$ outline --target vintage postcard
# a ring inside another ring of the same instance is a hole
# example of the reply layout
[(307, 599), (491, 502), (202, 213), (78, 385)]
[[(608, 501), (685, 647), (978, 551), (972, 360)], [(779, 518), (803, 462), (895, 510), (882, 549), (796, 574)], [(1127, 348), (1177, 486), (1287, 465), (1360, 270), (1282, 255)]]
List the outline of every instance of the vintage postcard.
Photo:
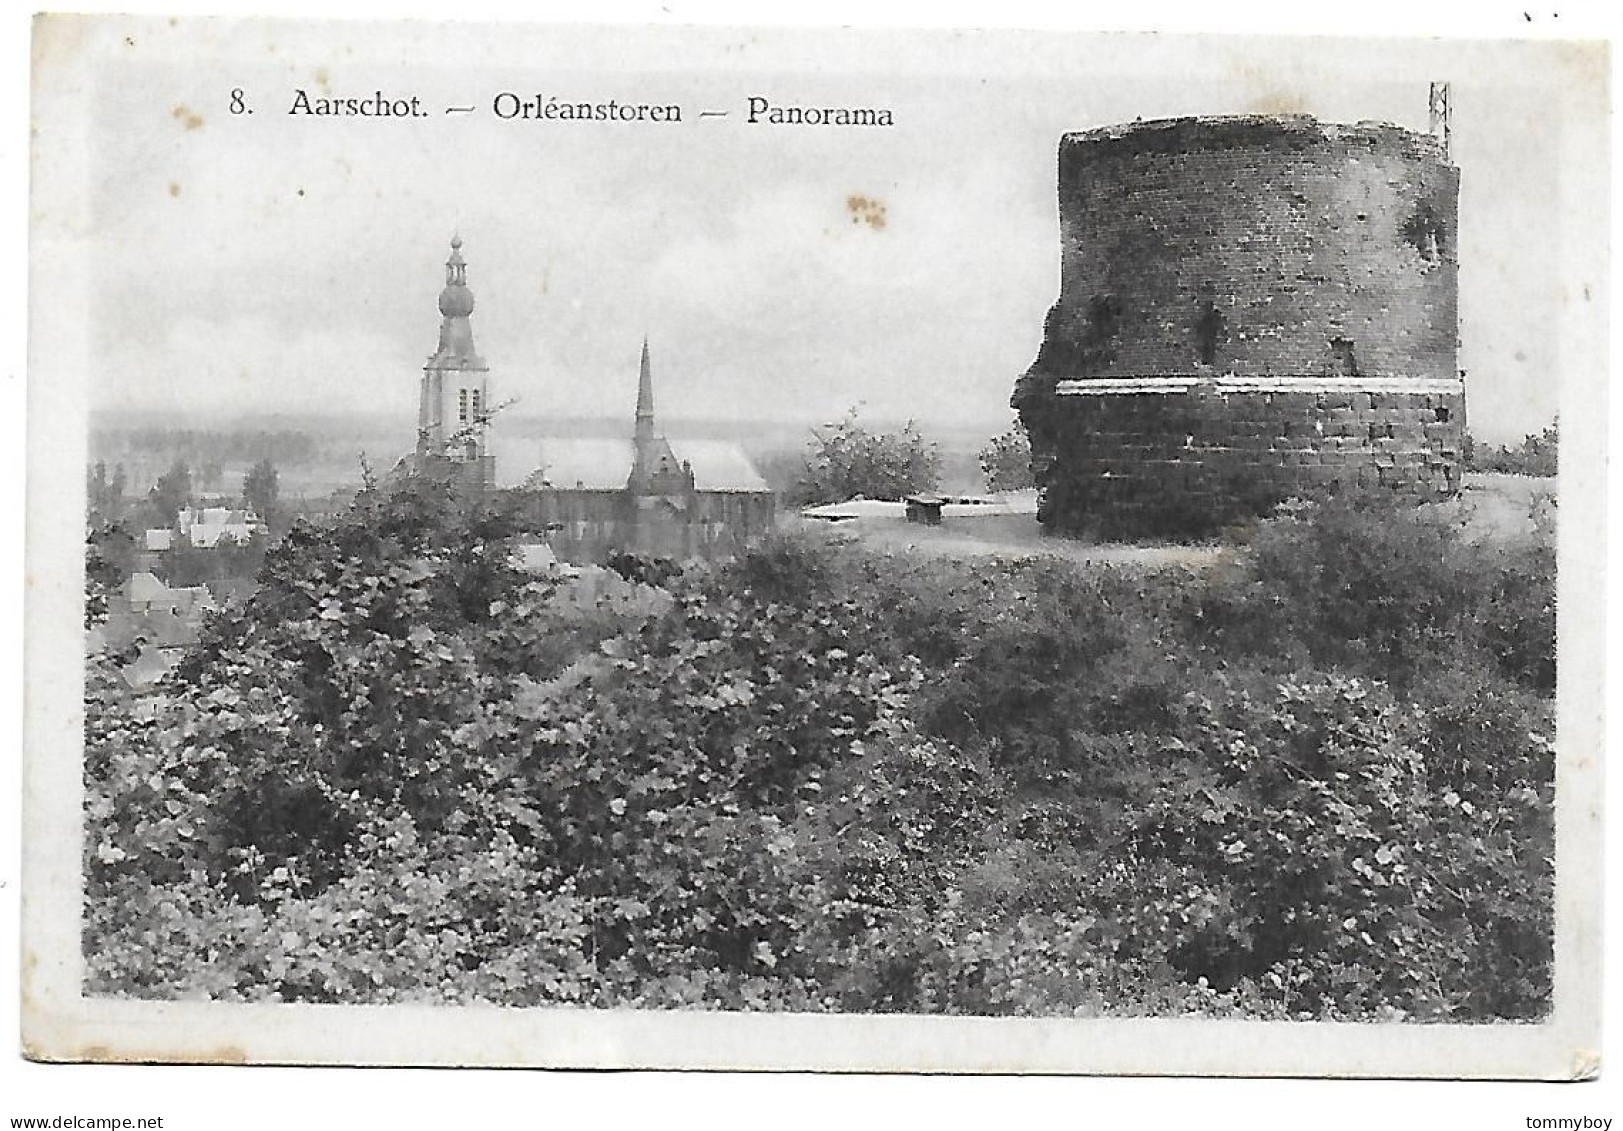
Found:
[(23, 1045), (38, 1060), (1577, 1079), (1599, 1068), (1600, 783), (1610, 104), (1604, 43), (497, 25), (50, 16), (36, 19), (33, 48)]

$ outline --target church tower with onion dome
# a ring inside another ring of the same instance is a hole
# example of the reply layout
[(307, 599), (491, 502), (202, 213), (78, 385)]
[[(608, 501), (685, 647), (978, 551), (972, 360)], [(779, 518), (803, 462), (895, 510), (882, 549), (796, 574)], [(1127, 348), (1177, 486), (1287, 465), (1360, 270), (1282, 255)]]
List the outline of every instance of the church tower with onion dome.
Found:
[(419, 419), (416, 455), (419, 471), (448, 463), (458, 475), (483, 487), (492, 484), (492, 462), (486, 450), (486, 435), (491, 409), (488, 388), (488, 366), (475, 349), (470, 320), (475, 301), (466, 281), (466, 265), (461, 253), (462, 240), (454, 235), (446, 268), (446, 280), (437, 303), (442, 319), (437, 350), (426, 362), (421, 381)]

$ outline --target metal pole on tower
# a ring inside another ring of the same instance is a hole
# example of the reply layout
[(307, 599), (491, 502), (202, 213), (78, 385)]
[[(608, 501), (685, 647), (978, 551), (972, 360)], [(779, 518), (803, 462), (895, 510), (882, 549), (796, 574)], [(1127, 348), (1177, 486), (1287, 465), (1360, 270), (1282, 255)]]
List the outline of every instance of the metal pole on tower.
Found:
[(1446, 82), (1432, 82), (1430, 86), (1429, 99), (1430, 133), (1440, 138), (1445, 159), (1449, 159), (1451, 154), (1452, 111), (1450, 93), (1450, 84)]

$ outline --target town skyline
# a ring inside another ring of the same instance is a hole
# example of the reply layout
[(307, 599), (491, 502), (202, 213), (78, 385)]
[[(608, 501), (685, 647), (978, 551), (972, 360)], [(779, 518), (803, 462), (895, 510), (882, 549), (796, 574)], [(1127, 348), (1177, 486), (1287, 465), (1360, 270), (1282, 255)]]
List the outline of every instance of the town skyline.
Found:
[[(490, 363), (493, 401), (518, 400), (526, 417), (617, 419), (624, 414), (644, 334), (655, 347), (667, 422), (720, 417), (814, 426), (860, 404), (872, 419), (995, 432), (1013, 422), (1007, 398), (1040, 345), (1044, 315), (1059, 291), (1054, 159), (1061, 134), (1137, 119), (1240, 113), (1307, 113), (1326, 121), (1384, 120), (1423, 132), (1427, 114), (1425, 45), (1350, 43), (1331, 66), (1308, 67), (1306, 49), (1269, 71), (1245, 70), (1241, 47), (1198, 53), (1174, 39), (1153, 48), (1188, 71), (1178, 84), (1121, 77), (1107, 49), (1087, 71), (1038, 60), (1036, 75), (664, 74), (633, 57), (615, 70), (549, 71), (546, 86), (584, 98), (641, 95), (687, 108), (683, 124), (561, 125), (436, 114), (408, 121), (312, 120), (279, 112), (286, 91), (322, 83), (333, 92), (409, 91), (427, 107), (488, 101), (492, 91), (534, 88), (534, 74), (358, 63), (308, 73), (275, 63), (175, 76), (195, 97), (156, 96), (147, 67), (109, 70), (94, 150), (91, 407), (116, 413), (394, 412), (409, 424), (424, 359), (432, 352), (446, 245), (454, 233), (464, 239), (479, 347)], [(1455, 82), (1454, 162), (1461, 167), (1461, 352), (1474, 435), (1512, 443), (1555, 417), (1561, 352), (1553, 326), (1566, 281), (1544, 250), (1559, 243), (1561, 220), (1553, 211), (1561, 128), (1556, 84), (1509, 90), (1484, 80)], [(809, 104), (883, 104), (897, 116), (892, 128), (777, 127), (694, 120), (704, 107), (731, 108), (759, 88)], [(259, 113), (231, 116), (226, 90), (244, 90)]]

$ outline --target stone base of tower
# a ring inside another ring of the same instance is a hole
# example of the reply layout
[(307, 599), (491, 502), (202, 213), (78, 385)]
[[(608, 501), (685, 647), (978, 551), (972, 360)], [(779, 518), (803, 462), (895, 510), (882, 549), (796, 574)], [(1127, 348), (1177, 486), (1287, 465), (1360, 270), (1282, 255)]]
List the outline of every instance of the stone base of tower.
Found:
[(449, 484), (460, 494), (480, 498), (495, 489), (494, 460), (490, 455), (454, 459), (446, 456), (429, 454), (419, 451), (410, 458), (410, 467), (413, 474), (435, 482)]
[(1111, 539), (1202, 536), (1243, 517), (1262, 515), (1287, 498), (1317, 499), (1351, 490), (1389, 491), (1418, 502), (1447, 497), (1459, 491), (1464, 435), (1464, 397), (1458, 382), (1417, 383), (1415, 391), (1394, 390), (1390, 381), (1377, 390), (1288, 391), (1220, 389), (1195, 379), (1157, 378), (1142, 383), (1061, 381), (1050, 394), (1025, 400), (1020, 412), (1031, 436), (1034, 470), (1040, 490), (1039, 519), (1050, 531)]

